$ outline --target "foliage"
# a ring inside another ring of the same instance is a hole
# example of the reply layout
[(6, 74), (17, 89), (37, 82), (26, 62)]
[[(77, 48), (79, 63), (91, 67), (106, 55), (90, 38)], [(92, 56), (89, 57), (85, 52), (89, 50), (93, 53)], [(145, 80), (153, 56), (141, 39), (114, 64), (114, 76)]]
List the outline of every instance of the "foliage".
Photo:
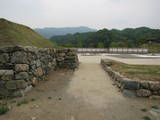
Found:
[(20, 106), (24, 104), (28, 104), (29, 102), (29, 100), (25, 99), (24, 99), (16, 104), (18, 105), (16, 106)]
[[(54, 36), (49, 39), (61, 46), (70, 47), (80, 47), (89, 48), (87, 47), (101, 48), (106, 47), (104, 48), (111, 47), (149, 47), (150, 45), (151, 50), (155, 47), (152, 47), (156, 45), (152, 44), (148, 44), (148, 40), (153, 39), (160, 43), (160, 30), (156, 29), (152, 29), (145, 27), (142, 27), (134, 29), (129, 28), (122, 30), (118, 30), (114, 29), (110, 30), (106, 29), (100, 30), (96, 32), (79, 33), (73, 34), (74, 35), (69, 34), (62, 36)], [(157, 47), (160, 48), (160, 45)]]
[(2, 115), (8, 112), (9, 110), (9, 109), (7, 105), (0, 105), (0, 115)]

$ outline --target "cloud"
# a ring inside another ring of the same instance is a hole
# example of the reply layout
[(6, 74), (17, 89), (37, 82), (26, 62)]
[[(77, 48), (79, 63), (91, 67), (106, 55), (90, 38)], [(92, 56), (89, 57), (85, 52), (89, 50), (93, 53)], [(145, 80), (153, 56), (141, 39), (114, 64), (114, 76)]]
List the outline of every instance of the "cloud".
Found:
[(55, 27), (74, 26), (87, 26), (95, 28), (116, 28), (120, 29), (128, 27), (135, 27), (146, 26), (154, 28), (160, 28), (160, 24), (159, 23), (160, 19), (159, 10), (160, 0), (0, 0), (0, 16), (12, 20), (16, 22), (21, 23), (28, 25), (32, 27), (44, 27), (51, 26)]

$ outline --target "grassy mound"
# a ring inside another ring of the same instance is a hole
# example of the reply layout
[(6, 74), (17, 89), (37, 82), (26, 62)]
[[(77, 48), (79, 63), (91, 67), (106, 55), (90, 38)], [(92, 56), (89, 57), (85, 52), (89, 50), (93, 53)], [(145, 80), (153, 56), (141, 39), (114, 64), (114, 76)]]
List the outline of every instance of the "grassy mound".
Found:
[(1, 20), (0, 18), (0, 46), (15, 45), (31, 46), (42, 47), (55, 47), (55, 45), (53, 43), (46, 39), (41, 36), (35, 32), (30, 28), (26, 26), (14, 23), (2, 18)]

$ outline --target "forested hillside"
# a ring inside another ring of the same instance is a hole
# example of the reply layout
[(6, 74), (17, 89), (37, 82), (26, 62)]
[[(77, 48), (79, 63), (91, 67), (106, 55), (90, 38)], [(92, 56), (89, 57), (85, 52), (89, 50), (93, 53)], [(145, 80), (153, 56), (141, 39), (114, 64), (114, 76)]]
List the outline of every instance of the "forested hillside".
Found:
[[(152, 29), (145, 27), (142, 27), (138, 28), (134, 28), (136, 29), (130, 28), (129, 28), (122, 30), (113, 29), (111, 30), (106, 29), (100, 30), (96, 32), (81, 33), (77, 33), (73, 35), (70, 34), (62, 36), (55, 36), (51, 37), (51, 40), (59, 45), (67, 47), (92, 47), (96, 48), (111, 47), (138, 47), (147, 46), (149, 42), (147, 41), (151, 40), (155, 42), (153, 43), (160, 43), (160, 30), (158, 29)], [(155, 44), (156, 46), (159, 44)]]

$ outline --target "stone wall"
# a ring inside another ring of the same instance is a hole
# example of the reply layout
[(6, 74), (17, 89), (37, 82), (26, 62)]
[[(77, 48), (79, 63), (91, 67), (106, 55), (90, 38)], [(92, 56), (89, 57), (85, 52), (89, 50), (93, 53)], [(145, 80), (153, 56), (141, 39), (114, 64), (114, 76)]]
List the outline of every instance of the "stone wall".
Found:
[(155, 99), (159, 99), (160, 97), (160, 82), (147, 81), (143, 81), (131, 80), (123, 76), (118, 72), (115, 71), (110, 67), (113, 63), (106, 59), (104, 61), (102, 58), (101, 63), (101, 64), (104, 69), (110, 76), (114, 82), (115, 84), (120, 90), (123, 94), (124, 96), (133, 97), (149, 97)]
[(12, 97), (21, 96), (26, 92), (36, 85), (38, 81), (47, 79), (47, 76), (49, 72), (56, 69), (57, 68), (61, 68), (74, 69), (78, 67), (78, 58), (76, 52), (76, 50), (72, 49), (63, 49), (45, 48), (27, 47), (19, 46), (16, 46), (12, 47), (6, 47), (0, 48), (0, 98), (7, 97)]

